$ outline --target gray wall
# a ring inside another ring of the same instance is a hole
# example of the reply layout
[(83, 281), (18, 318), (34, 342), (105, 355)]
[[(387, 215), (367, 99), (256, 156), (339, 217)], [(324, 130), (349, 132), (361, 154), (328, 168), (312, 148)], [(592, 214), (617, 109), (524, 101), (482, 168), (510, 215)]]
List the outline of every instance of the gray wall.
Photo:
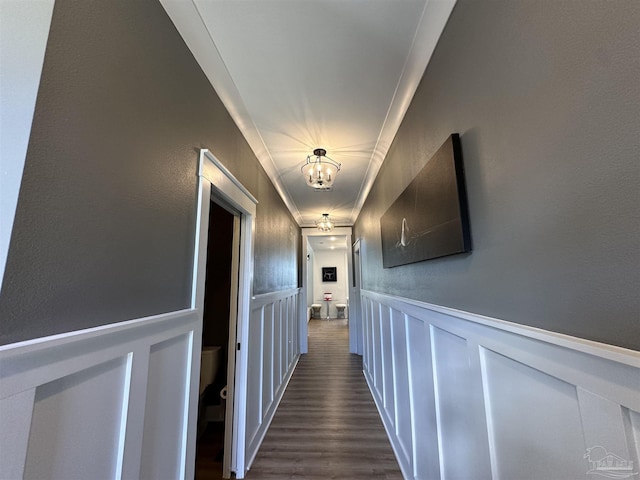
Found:
[[(637, 1), (489, 1), (459, 0), (354, 229), (356, 238), (362, 238), (363, 284), (365, 289), (411, 298), (634, 349), (640, 349), (640, 233), (639, 206), (640, 58), (640, 9)], [(460, 132), (466, 173), (474, 252), (390, 269), (382, 269), (379, 218), (451, 132)]]
[(301, 231), (266, 175), (263, 171), (259, 177), (260, 181), (257, 188), (259, 203), (257, 208), (256, 225), (256, 235), (257, 239), (254, 251), (255, 260), (254, 267), (254, 294), (266, 293), (300, 286), (299, 278), (301, 267), (299, 260), (301, 253)]
[(298, 283), (298, 243), (284, 253), (282, 246), (301, 233), (245, 141), (157, 0), (58, 1), (56, 1), (0, 301), (0, 345), (184, 308), (189, 306), (195, 223), (198, 148), (209, 148), (260, 201), (257, 212), (255, 294), (295, 287)]

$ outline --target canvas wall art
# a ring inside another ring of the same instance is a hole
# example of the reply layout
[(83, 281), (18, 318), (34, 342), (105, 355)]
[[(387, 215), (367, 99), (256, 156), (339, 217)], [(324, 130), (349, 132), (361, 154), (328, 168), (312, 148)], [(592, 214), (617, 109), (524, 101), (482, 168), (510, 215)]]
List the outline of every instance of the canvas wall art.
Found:
[(471, 240), (466, 192), (459, 134), (452, 134), (430, 159), (423, 168), (389, 208), (380, 219), (382, 242), (383, 266), (387, 268), (460, 253), (471, 251)]

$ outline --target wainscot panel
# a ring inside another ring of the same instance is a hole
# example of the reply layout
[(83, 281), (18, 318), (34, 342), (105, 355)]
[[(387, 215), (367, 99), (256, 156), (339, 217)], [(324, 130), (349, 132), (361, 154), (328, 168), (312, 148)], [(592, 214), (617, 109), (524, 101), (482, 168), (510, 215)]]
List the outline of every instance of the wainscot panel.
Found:
[(638, 474), (640, 452), (640, 352), (633, 351), (429, 304), (362, 290), (364, 350), (363, 361), (364, 373), (404, 475), (408, 479), (482, 479), (593, 478), (593, 474), (631, 478)]
[(292, 289), (283, 291), (254, 296), (252, 300), (252, 308), (249, 329), (246, 442), (245, 456), (248, 460), (247, 464), (249, 468), (256, 455), (299, 359), (299, 349), (296, 313), (298, 309), (300, 289)]
[(0, 478), (51, 478), (82, 479), (99, 477), (124, 479), (169, 477), (178, 479), (193, 478), (193, 467), (188, 460), (186, 443), (190, 435), (187, 403), (191, 386), (190, 378), (198, 378), (192, 355), (199, 355), (201, 333), (198, 311), (189, 309), (0, 347)]

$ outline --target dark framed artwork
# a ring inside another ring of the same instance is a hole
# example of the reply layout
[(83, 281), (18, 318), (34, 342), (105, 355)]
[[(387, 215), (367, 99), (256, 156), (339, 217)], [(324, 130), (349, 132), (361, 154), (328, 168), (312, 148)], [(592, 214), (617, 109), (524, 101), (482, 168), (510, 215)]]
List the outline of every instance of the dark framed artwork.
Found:
[(322, 282), (337, 282), (337, 267), (322, 267)]
[(380, 219), (383, 260), (383, 267), (387, 268), (460, 253), (471, 251), (471, 241), (466, 191), (459, 134), (452, 134), (438, 150), (384, 214)]

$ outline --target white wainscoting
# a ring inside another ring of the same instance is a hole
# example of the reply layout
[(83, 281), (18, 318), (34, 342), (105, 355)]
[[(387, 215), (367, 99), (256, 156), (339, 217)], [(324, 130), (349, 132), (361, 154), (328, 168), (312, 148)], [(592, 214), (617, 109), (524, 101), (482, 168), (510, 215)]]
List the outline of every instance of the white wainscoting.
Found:
[(284, 291), (254, 296), (252, 300), (252, 310), (250, 319), (249, 334), (246, 434), (246, 451), (245, 456), (248, 460), (247, 465), (250, 466), (253, 461), (293, 372), (300, 355), (299, 340), (298, 336), (300, 289), (293, 289)]
[[(639, 478), (640, 413), (640, 352), (633, 351), (410, 300), (363, 290), (362, 303), (364, 335), (364, 372), (405, 478), (426, 479), (569, 479), (606, 478)], [(608, 455), (613, 466), (595, 463)]]
[[(0, 480), (28, 478), (49, 479), (177, 479), (194, 478), (187, 442), (196, 435), (190, 431), (189, 404), (190, 378), (198, 378), (197, 373), (189, 375), (193, 368), (199, 369), (201, 329), (198, 311), (190, 309), (161, 315), (8, 345), (0, 348)], [(299, 288), (253, 297), (249, 331), (248, 395), (246, 415), (247, 435), (245, 458), (252, 462), (299, 358), (298, 317)]]
[(26, 478), (51, 479), (120, 479), (193, 478), (193, 467), (187, 460), (187, 439), (195, 435), (189, 431), (188, 404), (191, 372), (194, 354), (199, 355), (201, 336), (197, 310), (189, 309), (0, 347), (0, 478), (8, 480)]

